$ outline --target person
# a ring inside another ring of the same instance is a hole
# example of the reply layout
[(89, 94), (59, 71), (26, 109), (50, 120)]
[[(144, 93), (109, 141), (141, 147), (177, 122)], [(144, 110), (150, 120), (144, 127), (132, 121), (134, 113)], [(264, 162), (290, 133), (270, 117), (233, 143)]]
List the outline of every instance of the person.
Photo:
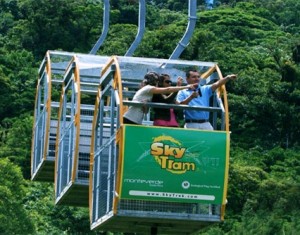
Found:
[[(225, 84), (230, 80), (234, 80), (238, 77), (234, 73), (219, 80), (212, 84), (200, 86), (196, 89), (187, 89), (179, 91), (176, 100), (176, 104), (183, 104), (191, 106), (200, 106), (209, 107), (210, 98), (215, 90), (221, 86)], [(184, 128), (193, 128), (200, 129), (213, 130), (213, 128), (209, 121), (209, 112), (205, 111), (193, 110), (184, 110), (185, 123)], [(200, 75), (198, 71), (194, 70), (189, 70), (186, 74), (186, 82), (189, 84), (200, 83)]]
[(143, 79), (140, 84), (139, 88), (141, 88), (145, 86), (147, 82), (147, 80), (145, 79)]
[[(156, 126), (178, 127), (179, 127), (179, 125), (176, 119), (177, 115), (178, 117), (179, 110), (170, 109), (162, 108), (153, 108), (154, 117), (153, 118), (153, 125)], [(172, 93), (167, 95), (161, 94), (154, 94), (152, 100), (152, 102), (174, 104), (176, 100), (175, 99), (177, 95), (178, 92), (174, 92)], [(158, 87), (170, 87), (172, 83), (168, 74), (162, 74), (159, 76)], [(181, 86), (183, 79), (180, 77), (178, 77), (177, 82), (177, 86)]]
[[(146, 85), (139, 89), (135, 94), (132, 100), (132, 101), (136, 101), (145, 103), (152, 100), (153, 94), (168, 94), (179, 91), (179, 90), (188, 89), (195, 89), (199, 86), (198, 85), (197, 83), (193, 84), (189, 84), (185, 86), (167, 87), (157, 87), (159, 76), (156, 72), (148, 72), (144, 77), (145, 80), (146, 78)], [(142, 124), (142, 122), (144, 118), (144, 114), (148, 112), (148, 109), (144, 107), (132, 106), (130, 106), (123, 116), (123, 123), (126, 124), (138, 124), (138, 125)]]

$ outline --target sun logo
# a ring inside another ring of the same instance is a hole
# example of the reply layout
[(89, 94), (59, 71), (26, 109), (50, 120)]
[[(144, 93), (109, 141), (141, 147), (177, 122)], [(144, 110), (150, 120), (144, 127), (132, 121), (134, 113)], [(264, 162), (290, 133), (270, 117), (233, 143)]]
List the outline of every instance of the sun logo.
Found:
[(187, 172), (188, 171), (195, 171), (196, 165), (195, 167), (195, 163), (191, 162), (184, 162), (183, 159), (184, 156), (187, 148), (181, 147), (181, 143), (177, 140), (170, 136), (158, 136), (153, 139), (153, 143), (151, 144), (151, 148), (150, 153), (154, 156), (155, 160), (161, 167), (163, 169), (175, 174), (183, 174)]

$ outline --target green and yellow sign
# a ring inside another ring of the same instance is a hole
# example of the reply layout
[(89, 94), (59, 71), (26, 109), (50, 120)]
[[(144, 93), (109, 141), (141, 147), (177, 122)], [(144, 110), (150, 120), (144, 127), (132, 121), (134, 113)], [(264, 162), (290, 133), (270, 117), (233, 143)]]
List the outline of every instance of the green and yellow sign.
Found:
[(226, 167), (226, 146), (227, 136), (226, 132), (216, 132), (177, 128), (148, 127), (146, 126), (124, 125), (123, 167), (121, 181), (121, 198), (128, 199), (138, 199), (162, 201), (177, 202), (184, 202), (222, 204), (224, 189), (224, 182)]

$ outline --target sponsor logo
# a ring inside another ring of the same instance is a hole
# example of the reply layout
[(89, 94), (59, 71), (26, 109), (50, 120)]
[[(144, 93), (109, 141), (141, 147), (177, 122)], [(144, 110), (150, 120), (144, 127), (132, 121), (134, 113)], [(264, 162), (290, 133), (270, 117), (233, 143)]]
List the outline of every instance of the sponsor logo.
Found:
[(190, 187), (190, 183), (187, 181), (183, 181), (182, 184), (182, 188), (187, 189)]
[(124, 178), (124, 183), (141, 184), (146, 184), (152, 187), (163, 187), (163, 183), (165, 183), (161, 180), (156, 180), (148, 179), (150, 180), (140, 179), (134, 179), (126, 178), (125, 180)]
[(193, 162), (185, 159), (187, 148), (183, 147), (179, 141), (170, 136), (159, 136), (155, 137), (150, 147), (150, 154), (154, 157), (156, 161), (160, 166), (163, 169), (175, 174), (183, 174), (189, 171), (196, 171), (196, 164)]

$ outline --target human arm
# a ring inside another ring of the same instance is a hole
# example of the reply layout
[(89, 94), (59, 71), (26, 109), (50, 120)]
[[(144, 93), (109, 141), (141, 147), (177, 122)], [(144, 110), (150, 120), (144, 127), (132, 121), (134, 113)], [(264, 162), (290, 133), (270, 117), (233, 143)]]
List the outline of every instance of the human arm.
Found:
[(164, 103), (172, 103), (174, 100), (177, 94), (177, 92), (173, 92), (173, 93), (167, 95), (161, 94), (162, 100), (163, 98)]
[(191, 84), (184, 86), (168, 87), (153, 87), (150, 92), (153, 94), (167, 94), (175, 92), (178, 92), (179, 90), (188, 89), (195, 89), (199, 86), (198, 85), (196, 82), (195, 84)]
[(188, 105), (191, 100), (199, 96), (198, 92), (197, 91), (193, 91), (191, 94), (191, 95), (184, 99), (180, 101), (177, 100), (176, 102), (177, 104), (181, 104)]
[[(166, 95), (163, 94), (161, 95), (165, 102), (168, 103), (172, 103), (176, 97), (178, 92), (173, 92), (173, 93)], [(183, 78), (179, 76), (177, 79), (177, 84), (175, 85), (179, 86), (182, 86), (183, 80)]]
[(237, 76), (236, 74), (230, 74), (232, 75), (228, 75), (222, 79), (219, 80), (211, 85), (212, 92), (213, 91), (214, 91), (220, 87), (225, 84), (230, 80), (234, 80), (238, 77)]

